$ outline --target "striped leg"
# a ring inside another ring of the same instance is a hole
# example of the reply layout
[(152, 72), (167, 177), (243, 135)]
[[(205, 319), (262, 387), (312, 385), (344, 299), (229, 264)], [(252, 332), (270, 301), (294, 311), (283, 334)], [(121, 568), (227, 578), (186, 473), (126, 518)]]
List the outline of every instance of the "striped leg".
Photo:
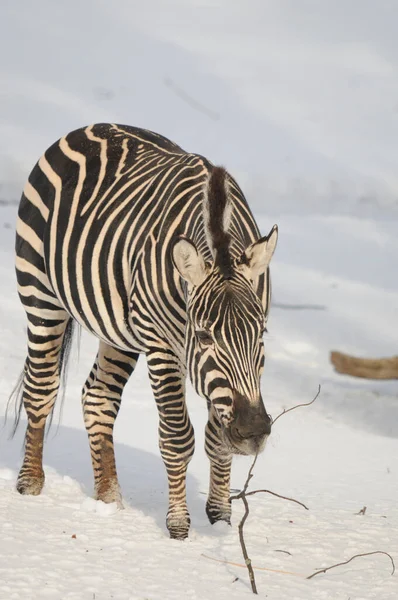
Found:
[(230, 524), (231, 514), (230, 489), (230, 476), (231, 472), (232, 456), (225, 447), (222, 441), (222, 434), (220, 422), (212, 406), (209, 411), (209, 417), (205, 431), (205, 447), (206, 453), (210, 461), (210, 482), (208, 499), (206, 505), (206, 512), (210, 522), (213, 524), (218, 521), (223, 520)]
[[(64, 311), (60, 309), (53, 316), (61, 317), (57, 320), (45, 320), (28, 313), (28, 355), (25, 365), (23, 397), (24, 406), (27, 414), (28, 422), (25, 440), (25, 451), (23, 464), (20, 470), (17, 482), (17, 490), (22, 494), (38, 495), (42, 490), (45, 478), (42, 465), (44, 432), (46, 420), (55, 403), (60, 381), (60, 370), (63, 352), (64, 335), (69, 322), (71, 327), (70, 316)], [(36, 299), (36, 304), (40, 303)]]
[(134, 369), (139, 355), (115, 349), (104, 342), (100, 342), (100, 346), (94, 365), (83, 389), (82, 400), (85, 425), (88, 433), (94, 474), (96, 499), (107, 503), (116, 502), (122, 508), (122, 503), (116, 468), (113, 439), (113, 428), (120, 406), (123, 389), (127, 381)]
[(188, 536), (190, 521), (186, 500), (186, 477), (187, 467), (194, 452), (194, 431), (188, 415), (185, 400), (185, 376), (180, 365), (172, 352), (163, 348), (150, 351), (147, 356), (149, 374), (159, 414), (159, 445), (162, 457), (167, 471), (169, 488), (169, 505), (166, 524), (171, 538), (184, 539)]

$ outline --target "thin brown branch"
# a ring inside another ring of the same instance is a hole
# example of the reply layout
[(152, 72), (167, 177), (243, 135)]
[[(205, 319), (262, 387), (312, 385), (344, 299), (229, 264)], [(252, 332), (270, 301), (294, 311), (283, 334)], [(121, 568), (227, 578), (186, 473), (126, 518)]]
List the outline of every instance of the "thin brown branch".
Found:
[(240, 543), (241, 544), (242, 552), (248, 570), (252, 591), (254, 594), (258, 594), (255, 579), (253, 568), (251, 562), (251, 560), (248, 555), (243, 532), (244, 525), (249, 514), (249, 506), (245, 494), (242, 494), (242, 500), (245, 507), (245, 511), (244, 515), (241, 520), (238, 527)]
[(269, 490), (263, 489), (259, 489), (261, 490), (256, 490), (248, 492), (244, 495), (248, 496), (253, 495), (259, 493), (267, 493), (277, 497), (283, 499), (293, 502), (303, 507), (304, 509), (309, 510), (309, 508), (303, 503), (299, 501), (289, 497), (286, 497), (282, 495), (276, 493)]
[(256, 454), (248, 472), (248, 474), (243, 488), (241, 492), (235, 496), (231, 497), (230, 500), (238, 499), (242, 499), (245, 507), (245, 512), (240, 522), (238, 527), (240, 543), (242, 551), (246, 566), (248, 570), (252, 591), (254, 594), (258, 594), (256, 586), (255, 578), (251, 560), (248, 555), (243, 532), (244, 525), (249, 514), (249, 506), (246, 497), (246, 492), (251, 479), (253, 476), (253, 469), (256, 463), (258, 454)]
[[(256, 584), (253, 567), (252, 566), (251, 560), (248, 555), (244, 537), (244, 526), (249, 514), (249, 505), (246, 497), (258, 493), (268, 493), (282, 499), (288, 500), (300, 505), (308, 511), (308, 507), (302, 503), (292, 498), (286, 497), (269, 490), (255, 490), (247, 493), (248, 486), (253, 476), (253, 470), (257, 460), (257, 454), (256, 454), (248, 472), (246, 480), (242, 490), (237, 494), (230, 497), (230, 501), (240, 499), (243, 501), (245, 509), (244, 514), (238, 526), (240, 544), (241, 546), (242, 552), (249, 575), (252, 591), (254, 594), (258, 594)], [(320, 384), (316, 395), (310, 403), (298, 405), (282, 412), (273, 422), (274, 424), (281, 415), (301, 406), (308, 406), (315, 402), (320, 393), (321, 387)]]
[(246, 492), (251, 479), (252, 479), (253, 475), (253, 473), (252, 473), (258, 457), (258, 454), (256, 454), (253, 461), (248, 473), (248, 475), (243, 489), (241, 493), (244, 495)]
[[(296, 577), (307, 578), (304, 574), (293, 572), (282, 570), (272, 569), (263, 567), (251, 566), (254, 570), (271, 572), (296, 576)], [(233, 566), (242, 568), (246, 568), (246, 564), (237, 563), (225, 560), (218, 559), (207, 555), (203, 553), (200, 555), (208, 559), (216, 562)]]
[(257, 460), (257, 455), (256, 455), (250, 467), (243, 489), (237, 494), (230, 497), (230, 501), (240, 499), (244, 502), (245, 512), (238, 526), (240, 544), (241, 546), (242, 552), (249, 575), (252, 591), (254, 594), (258, 594), (256, 584), (254, 572), (251, 560), (248, 555), (243, 533), (244, 525), (249, 514), (249, 505), (247, 500), (247, 496), (256, 494), (257, 493), (268, 493), (282, 499), (288, 500), (298, 504), (308, 510), (308, 507), (302, 503), (292, 498), (286, 497), (269, 490), (255, 490), (247, 493), (248, 486), (253, 476), (253, 470)]
[(353, 556), (348, 560), (343, 562), (332, 565), (332, 566), (321, 569), (308, 576), (307, 579), (310, 579), (322, 573), (325, 573), (330, 570), (337, 567), (346, 565), (356, 558), (366, 556), (378, 554), (382, 554), (388, 556), (391, 561), (392, 565), (392, 570), (391, 575), (393, 575), (395, 571), (395, 565), (394, 561), (392, 557), (389, 553), (382, 551), (375, 551), (366, 553), (358, 554)]
[(243, 488), (237, 495), (233, 496), (230, 497), (230, 500), (242, 499), (243, 497), (246, 493), (249, 483), (253, 476), (252, 472), (257, 460), (258, 454), (256, 454), (250, 468)]
[(311, 405), (315, 402), (319, 395), (321, 390), (321, 386), (319, 383), (318, 388), (318, 390), (314, 398), (309, 402), (296, 405), (286, 410), (285, 409), (272, 421), (272, 425), (274, 425), (279, 418), (285, 414), (300, 407), (310, 406)]
[(353, 514), (358, 515), (365, 515), (367, 508), (365, 505), (363, 508), (359, 510), (359, 512)]

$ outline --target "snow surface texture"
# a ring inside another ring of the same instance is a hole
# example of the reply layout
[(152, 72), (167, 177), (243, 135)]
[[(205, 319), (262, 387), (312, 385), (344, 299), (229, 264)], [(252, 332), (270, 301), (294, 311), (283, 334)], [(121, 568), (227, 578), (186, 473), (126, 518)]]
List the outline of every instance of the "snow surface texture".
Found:
[[(256, 571), (259, 596), (273, 600), (397, 600), (398, 580), (385, 556), (366, 557), (307, 582), (304, 576), (360, 552), (389, 551), (398, 563), (398, 384), (356, 380), (334, 374), (327, 356), (333, 348), (365, 356), (396, 355), (398, 324), (398, 169), (398, 45), (396, 41), (397, 3), (387, 1), (297, 0), (188, 2), (71, 0), (67, 3), (2, 0), (0, 10), (0, 410), (2, 414), (25, 357), (24, 315), (16, 294), (13, 267), (13, 234), (17, 200), (29, 170), (46, 147), (69, 130), (91, 122), (108, 120), (151, 128), (229, 168), (243, 186), (264, 234), (278, 221), (281, 235), (272, 268), (274, 296), (270, 320), (263, 391), (266, 407), (273, 416), (289, 406), (312, 399), (320, 382), (323, 390), (316, 404), (290, 413), (278, 421), (266, 449), (257, 463), (251, 489), (266, 488), (305, 502), (309, 510), (264, 494), (251, 497), (245, 539), (254, 565), (294, 574)], [(168, 540), (165, 524), (167, 505), (166, 475), (157, 448), (157, 415), (142, 358), (127, 389), (115, 430), (117, 462), (126, 510), (120, 511), (92, 500), (92, 476), (88, 444), (80, 410), (79, 393), (96, 354), (96, 340), (84, 334), (79, 355), (74, 351), (62, 416), (57, 411), (45, 449), (46, 484), (41, 497), (22, 497), (15, 492), (25, 421), (12, 441), (8, 439), (11, 422), (0, 432), (0, 600), (27, 598), (86, 600), (250, 598), (251, 594), (246, 569), (210, 561), (201, 554), (242, 564), (237, 528), (243, 510), (239, 502), (233, 504), (233, 526), (210, 526), (204, 514), (209, 466), (202, 447), (206, 404), (189, 390), (188, 403), (197, 438), (197, 449), (188, 474), (188, 498), (192, 521), (190, 539), (184, 543)], [(251, 460), (242, 457), (234, 462), (232, 487), (241, 489)], [(365, 516), (356, 514), (365, 505)]]

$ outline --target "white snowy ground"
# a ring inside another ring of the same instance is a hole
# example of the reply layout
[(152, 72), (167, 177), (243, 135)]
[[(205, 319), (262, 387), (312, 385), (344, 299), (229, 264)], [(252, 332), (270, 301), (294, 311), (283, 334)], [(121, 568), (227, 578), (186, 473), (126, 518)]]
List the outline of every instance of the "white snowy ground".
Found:
[[(273, 264), (274, 305), (270, 317), (263, 395), (271, 415), (313, 397), (320, 382), (323, 392), (315, 405), (292, 412), (278, 421), (265, 451), (256, 465), (252, 488), (266, 488), (306, 503), (310, 510), (267, 495), (251, 496), (245, 539), (254, 566), (286, 572), (256, 571), (259, 595), (274, 600), (397, 600), (398, 576), (390, 576), (390, 563), (385, 555), (362, 558), (307, 582), (304, 577), (319, 568), (340, 562), (357, 553), (381, 550), (391, 553), (398, 565), (398, 390), (396, 382), (366, 382), (334, 374), (327, 356), (332, 348), (367, 356), (396, 355), (398, 331), (398, 170), (398, 82), (397, 4), (386, 0), (263, 1), (165, 2), (71, 0), (65, 3), (2, 0), (0, 12), (0, 415), (25, 360), (24, 315), (16, 295), (13, 268), (13, 232), (18, 194), (33, 163), (50, 143), (71, 128), (102, 119), (145, 126), (163, 132), (191, 151), (198, 151), (228, 166), (240, 180), (265, 234), (275, 221), (280, 225), (280, 242)], [(164, 521), (167, 508), (166, 478), (157, 447), (157, 416), (142, 360), (128, 386), (115, 432), (118, 469), (126, 507), (121, 513), (93, 501), (89, 451), (80, 410), (79, 392), (96, 353), (95, 340), (83, 335), (79, 358), (73, 353), (62, 417), (57, 413), (45, 449), (46, 486), (41, 497), (19, 497), (14, 487), (21, 456), (24, 421), (14, 439), (9, 441), (10, 421), (0, 433), (0, 600), (27, 598), (86, 600), (250, 598), (251, 593), (245, 568), (217, 563), (201, 555), (242, 564), (237, 528), (243, 507), (234, 502), (232, 528), (208, 525), (204, 510), (209, 466), (203, 450), (204, 402), (189, 391), (188, 403), (197, 438), (197, 450), (189, 469), (188, 494), (192, 525), (189, 542), (169, 541)], [(232, 487), (243, 486), (250, 460), (235, 460)], [(364, 517), (356, 514), (366, 505)]]

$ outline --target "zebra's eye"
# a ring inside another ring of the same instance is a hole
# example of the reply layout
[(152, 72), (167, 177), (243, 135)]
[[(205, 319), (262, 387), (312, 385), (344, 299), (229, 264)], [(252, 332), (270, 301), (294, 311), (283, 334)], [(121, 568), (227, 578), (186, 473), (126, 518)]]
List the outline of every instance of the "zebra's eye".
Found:
[(200, 331), (196, 331), (196, 336), (198, 340), (202, 346), (209, 346), (213, 344), (213, 339), (211, 335), (208, 331), (202, 330), (198, 330)]

